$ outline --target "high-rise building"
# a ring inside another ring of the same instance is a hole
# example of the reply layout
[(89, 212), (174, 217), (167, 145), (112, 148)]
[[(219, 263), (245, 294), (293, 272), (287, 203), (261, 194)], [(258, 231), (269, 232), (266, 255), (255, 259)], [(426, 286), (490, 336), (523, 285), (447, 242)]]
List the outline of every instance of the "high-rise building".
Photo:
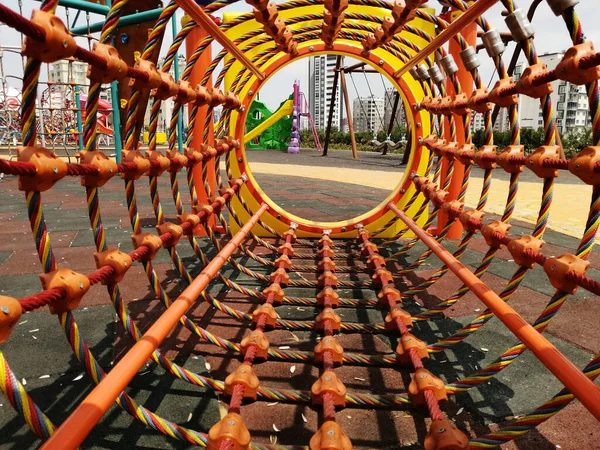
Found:
[(375, 134), (384, 129), (384, 99), (375, 97), (357, 97), (353, 103), (353, 125), (356, 132), (371, 132)]
[(48, 82), (57, 83), (58, 90), (64, 91), (71, 88), (72, 83), (79, 86), (82, 93), (87, 94), (88, 90), (89, 81), (86, 76), (87, 72), (87, 63), (78, 61), (60, 60), (50, 65)]
[[(392, 87), (386, 89), (384, 100), (384, 120), (383, 129), (387, 131), (390, 122), (392, 117), (393, 108), (395, 103), (396, 95), (396, 89)], [(394, 119), (394, 127), (398, 126), (405, 127), (407, 126), (403, 105), (400, 98), (395, 114)]]
[[(309, 106), (316, 129), (325, 129), (327, 125), (329, 110), (333, 88), (337, 55), (320, 55), (309, 58), (309, 91), (308, 96)], [(341, 83), (338, 83), (333, 113), (332, 126), (341, 130), (343, 125), (342, 121), (343, 117), (343, 100), (341, 87)]]
[[(562, 134), (574, 131), (580, 131), (590, 127), (592, 118), (589, 112), (588, 98), (584, 86), (578, 86), (562, 80), (552, 81), (553, 91), (551, 98), (555, 113), (555, 118), (558, 131)], [(532, 128), (537, 129), (543, 127), (543, 113), (540, 100), (520, 95), (519, 111), (520, 123), (523, 128)], [(540, 62), (545, 63), (549, 70), (553, 70), (563, 58), (564, 52), (546, 54), (539, 56)], [(527, 66), (521, 62), (515, 69), (513, 78), (517, 81)]]

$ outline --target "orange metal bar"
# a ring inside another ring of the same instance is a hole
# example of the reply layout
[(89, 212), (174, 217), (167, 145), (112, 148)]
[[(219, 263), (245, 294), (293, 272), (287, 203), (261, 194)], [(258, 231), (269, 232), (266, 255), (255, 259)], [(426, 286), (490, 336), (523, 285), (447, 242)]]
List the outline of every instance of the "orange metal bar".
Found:
[[(461, 48), (457, 41), (453, 39), (449, 44), (449, 52), (454, 58), (458, 66), (459, 70), (455, 75), (463, 91), (469, 98), (473, 91), (473, 78), (470, 72), (466, 70), (460, 57)], [(451, 182), (448, 191), (448, 196), (447, 201), (456, 200), (460, 193), (464, 179), (465, 168), (464, 164), (457, 160), (453, 161), (453, 173)], [(477, 38), (477, 25), (474, 23), (470, 23), (460, 32), (468, 45), (475, 47)], [(455, 115), (456, 133), (456, 141), (460, 145), (465, 144), (465, 134), (463, 118)], [(454, 221), (447, 235), (448, 239), (459, 239), (462, 235), (463, 228), (459, 221)], [(438, 234), (445, 227), (448, 222), (448, 214), (441, 208), (438, 214), (437, 229)], [(442, 160), (442, 168), (440, 182), (440, 186), (443, 186), (445, 182), (449, 164), (447, 157)], [(463, 13), (454, 10), (451, 14), (453, 23), (460, 18)], [(454, 88), (451, 79), (447, 77), (447, 93), (453, 92)], [(449, 132), (449, 126), (444, 128)]]
[[(200, 164), (196, 164), (192, 169), (195, 190), (198, 200), (201, 204), (206, 204), (210, 203), (208, 194), (204, 186), (203, 173), (203, 165), (208, 163), (207, 180), (213, 195), (218, 195), (214, 168), (214, 158), (210, 158), (209, 160)], [(196, 62), (190, 74), (189, 81), (193, 86), (200, 84), (204, 76), (206, 68), (211, 65), (212, 57), (212, 50), (209, 45), (202, 53)], [(209, 36), (208, 31), (199, 26), (195, 26), (190, 32), (185, 40), (186, 54), (188, 62), (205, 37)], [(199, 149), (203, 141), (208, 106), (206, 105), (198, 108), (196, 119), (193, 131), (192, 147)], [(208, 218), (207, 224), (199, 224), (194, 230), (194, 235), (201, 236), (206, 236), (205, 226), (210, 228), (216, 232), (216, 219), (214, 214)], [(209, 124), (208, 137), (207, 144), (214, 147), (215, 143), (214, 134), (214, 127), (212, 119)], [(182, 27), (192, 20), (191, 17), (186, 15), (182, 20)], [(208, 88), (212, 87), (212, 75), (204, 86)], [(191, 108), (188, 108), (188, 112), (191, 116)]]
[(260, 208), (212, 260), (172, 304), (154, 323), (142, 337), (111, 370), (55, 432), (55, 434), (40, 448), (44, 450), (68, 450), (75, 449), (79, 446), (144, 364), (175, 326), (183, 315), (191, 306), (247, 235), (263, 213), (269, 208), (264, 203)]
[(551, 343), (520, 316), (512, 307), (507, 304), (493, 291), (459, 261), (447, 250), (392, 203), (388, 203), (389, 209), (395, 213), (417, 237), (423, 241), (439, 258), (506, 326), (509, 330), (531, 350), (534, 354), (579, 400), (596, 418), (600, 421), (600, 387), (597, 386), (587, 377)]
[(221, 30), (217, 24), (196, 4), (194, 0), (174, 0), (178, 5), (201, 27), (229, 52), (261, 81), (265, 79), (264, 75), (247, 57)]
[(469, 24), (474, 21), (499, 0), (478, 0), (460, 16), (457, 20), (453, 22), (441, 33), (430, 42), (427, 46), (414, 56), (399, 70), (394, 74), (394, 78), (398, 78), (405, 74), (413, 67), (431, 54), (447, 42)]

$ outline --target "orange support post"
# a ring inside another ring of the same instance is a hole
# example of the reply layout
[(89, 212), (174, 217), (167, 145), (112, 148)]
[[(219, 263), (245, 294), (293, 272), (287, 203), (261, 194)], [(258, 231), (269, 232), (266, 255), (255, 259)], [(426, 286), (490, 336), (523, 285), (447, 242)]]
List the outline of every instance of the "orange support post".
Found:
[[(212, 53), (210, 45), (204, 51), (197, 61), (190, 74), (189, 81), (193, 87), (199, 84), (204, 76), (205, 70), (210, 64), (212, 60)], [(194, 128), (194, 136), (190, 145), (198, 150), (203, 142), (204, 130), (204, 126), (208, 109), (208, 105), (199, 107)], [(199, 26), (195, 26), (186, 38), (186, 56), (188, 60), (199, 46), (205, 37), (209, 36), (209, 32)], [(208, 196), (204, 186), (204, 181), (202, 175), (204, 161), (202, 164), (196, 164), (193, 169), (193, 175), (198, 201), (202, 204), (209, 204)], [(214, 158), (212, 158), (205, 163), (209, 165), (208, 175), (208, 179), (213, 195), (218, 195), (214, 171), (210, 169), (214, 166)], [(215, 142), (214, 135), (214, 126), (212, 120), (209, 125), (208, 138), (208, 144), (214, 147)], [(203, 225), (198, 225), (194, 230), (194, 235), (205, 236), (206, 234)], [(216, 220), (214, 215), (211, 216), (206, 224), (214, 230), (216, 229)], [(187, 15), (182, 18), (182, 26), (192, 19)], [(212, 76), (204, 87), (212, 87)]]
[[(473, 91), (473, 82), (472, 75), (465, 69), (460, 56), (461, 49), (458, 43), (452, 38), (449, 45), (449, 52), (453, 57), (459, 68), (459, 70), (456, 75), (464, 93), (470, 98)], [(456, 200), (460, 192), (464, 177), (465, 168), (464, 164), (457, 160), (454, 160), (454, 171), (448, 193), (447, 201)], [(461, 30), (462, 35), (468, 44), (474, 47), (476, 46), (477, 32), (477, 27), (475, 23), (470, 23)], [(465, 143), (465, 136), (464, 123), (461, 116), (455, 115), (457, 141), (460, 146)], [(447, 237), (450, 239), (459, 239), (462, 234), (462, 226), (459, 221), (455, 221), (449, 231)], [(439, 232), (445, 227), (448, 222), (448, 216), (445, 211), (440, 210), (438, 216), (437, 227), (436, 231)], [(440, 183), (441, 187), (444, 183), (448, 169), (448, 162), (445, 157), (442, 164)], [(460, 17), (462, 13), (454, 10), (451, 14), (452, 22), (454, 22)], [(446, 89), (448, 93), (455, 91), (452, 83), (448, 77)], [(449, 141), (449, 133), (445, 138)], [(444, 128), (448, 132), (449, 126)]]
[(209, 263), (202, 271), (161, 316), (154, 323), (142, 337), (111, 370), (63, 423), (41, 448), (45, 450), (68, 450), (75, 449), (82, 443), (89, 433), (135, 376), (139, 370), (172, 330), (180, 319), (193, 304), (247, 235), (263, 213), (269, 208), (264, 203), (261, 207)]
[(525, 320), (510, 306), (459, 261), (447, 250), (391, 202), (388, 206), (424, 244), (434, 252), (439, 258), (505, 325), (536, 356), (579, 400), (596, 418), (600, 421), (600, 387), (597, 386), (588, 378), (551, 343)]

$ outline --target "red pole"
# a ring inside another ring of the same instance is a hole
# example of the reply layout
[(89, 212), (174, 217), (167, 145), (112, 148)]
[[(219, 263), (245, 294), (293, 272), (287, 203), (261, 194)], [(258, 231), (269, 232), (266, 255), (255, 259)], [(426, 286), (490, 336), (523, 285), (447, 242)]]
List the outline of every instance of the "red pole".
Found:
[[(204, 76), (205, 70), (210, 64), (212, 60), (211, 45), (204, 50), (204, 51), (195, 64), (190, 74), (189, 81), (194, 87), (199, 84)], [(204, 130), (204, 126), (208, 110), (208, 106), (202, 106), (198, 110), (194, 127), (194, 135), (191, 143), (192, 147), (199, 149), (203, 142)], [(195, 26), (186, 38), (186, 56), (188, 60), (207, 35), (208, 37), (208, 32), (199, 26)], [(196, 192), (199, 202), (205, 204), (210, 203), (207, 193), (204, 187), (204, 181), (202, 175), (202, 168), (204, 163), (195, 165), (193, 169), (193, 175)], [(217, 188), (214, 171), (214, 157), (206, 162), (208, 165), (208, 181), (213, 194), (216, 195)], [(208, 144), (214, 146), (215, 142), (214, 137), (214, 128), (212, 120), (209, 125), (208, 138)], [(216, 221), (213, 214), (205, 224), (215, 230), (216, 226)], [(205, 236), (206, 233), (203, 226), (199, 225), (194, 231), (195, 235)], [(191, 20), (189, 16), (185, 15), (182, 20), (182, 26)], [(212, 76), (204, 87), (212, 87)]]
[[(461, 49), (458, 43), (452, 38), (449, 45), (449, 52), (453, 57), (460, 70), (456, 74), (463, 91), (469, 96), (473, 93), (473, 82), (472, 75), (465, 69), (460, 56)], [(460, 192), (464, 176), (465, 167), (461, 162), (454, 160), (454, 171), (448, 192), (448, 201), (457, 199)], [(469, 45), (476, 46), (477, 31), (477, 27), (475, 23), (471, 23), (462, 29), (461, 32), (463, 37)], [(457, 141), (459, 145), (465, 144), (465, 136), (464, 123), (461, 116), (455, 116)], [(449, 231), (447, 237), (450, 239), (458, 239), (461, 237), (463, 228), (459, 221), (455, 221)], [(438, 233), (445, 227), (448, 222), (448, 217), (446, 211), (440, 210), (438, 215), (437, 230)], [(444, 183), (448, 169), (448, 161), (444, 158), (442, 166), (440, 182), (441, 187)], [(449, 78), (446, 87), (447, 93), (454, 92), (454, 87)], [(451, 14), (451, 20), (454, 22), (462, 13), (454, 10)], [(448, 132), (449, 128), (447, 125), (444, 129)], [(449, 133), (444, 138), (449, 139)]]

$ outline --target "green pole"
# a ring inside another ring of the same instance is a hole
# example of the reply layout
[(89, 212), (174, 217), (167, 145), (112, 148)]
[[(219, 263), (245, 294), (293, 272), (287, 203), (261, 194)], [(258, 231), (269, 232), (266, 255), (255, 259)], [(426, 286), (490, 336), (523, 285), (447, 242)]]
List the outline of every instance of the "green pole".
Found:
[(106, 16), (109, 11), (109, 7), (107, 6), (82, 0), (59, 0), (59, 5), (61, 6), (68, 7), (88, 12), (102, 15)]
[[(162, 7), (150, 10), (136, 13), (121, 17), (118, 22), (117, 27), (123, 26), (140, 24), (144, 22), (157, 20), (163, 10)], [(105, 22), (98, 22), (89, 26), (89, 30), (87, 26), (81, 26), (73, 28), (70, 30), (73, 35), (80, 35), (97, 32), (101, 31)], [(73, 2), (77, 0), (69, 0)]]
[[(178, 149), (180, 153), (183, 153), (183, 114), (179, 114), (177, 125), (178, 141)], [(178, 52), (175, 52), (174, 59), (174, 69), (175, 81), (178, 81), (180, 76), (179, 71), (178, 56)], [(172, 31), (173, 39), (175, 39), (177, 35), (177, 24), (176, 15), (174, 14), (171, 21), (172, 23)]]
[(80, 99), (80, 88), (77, 84), (75, 87), (76, 117), (78, 135), (79, 150), (84, 150), (83, 141), (83, 130), (82, 119)]

